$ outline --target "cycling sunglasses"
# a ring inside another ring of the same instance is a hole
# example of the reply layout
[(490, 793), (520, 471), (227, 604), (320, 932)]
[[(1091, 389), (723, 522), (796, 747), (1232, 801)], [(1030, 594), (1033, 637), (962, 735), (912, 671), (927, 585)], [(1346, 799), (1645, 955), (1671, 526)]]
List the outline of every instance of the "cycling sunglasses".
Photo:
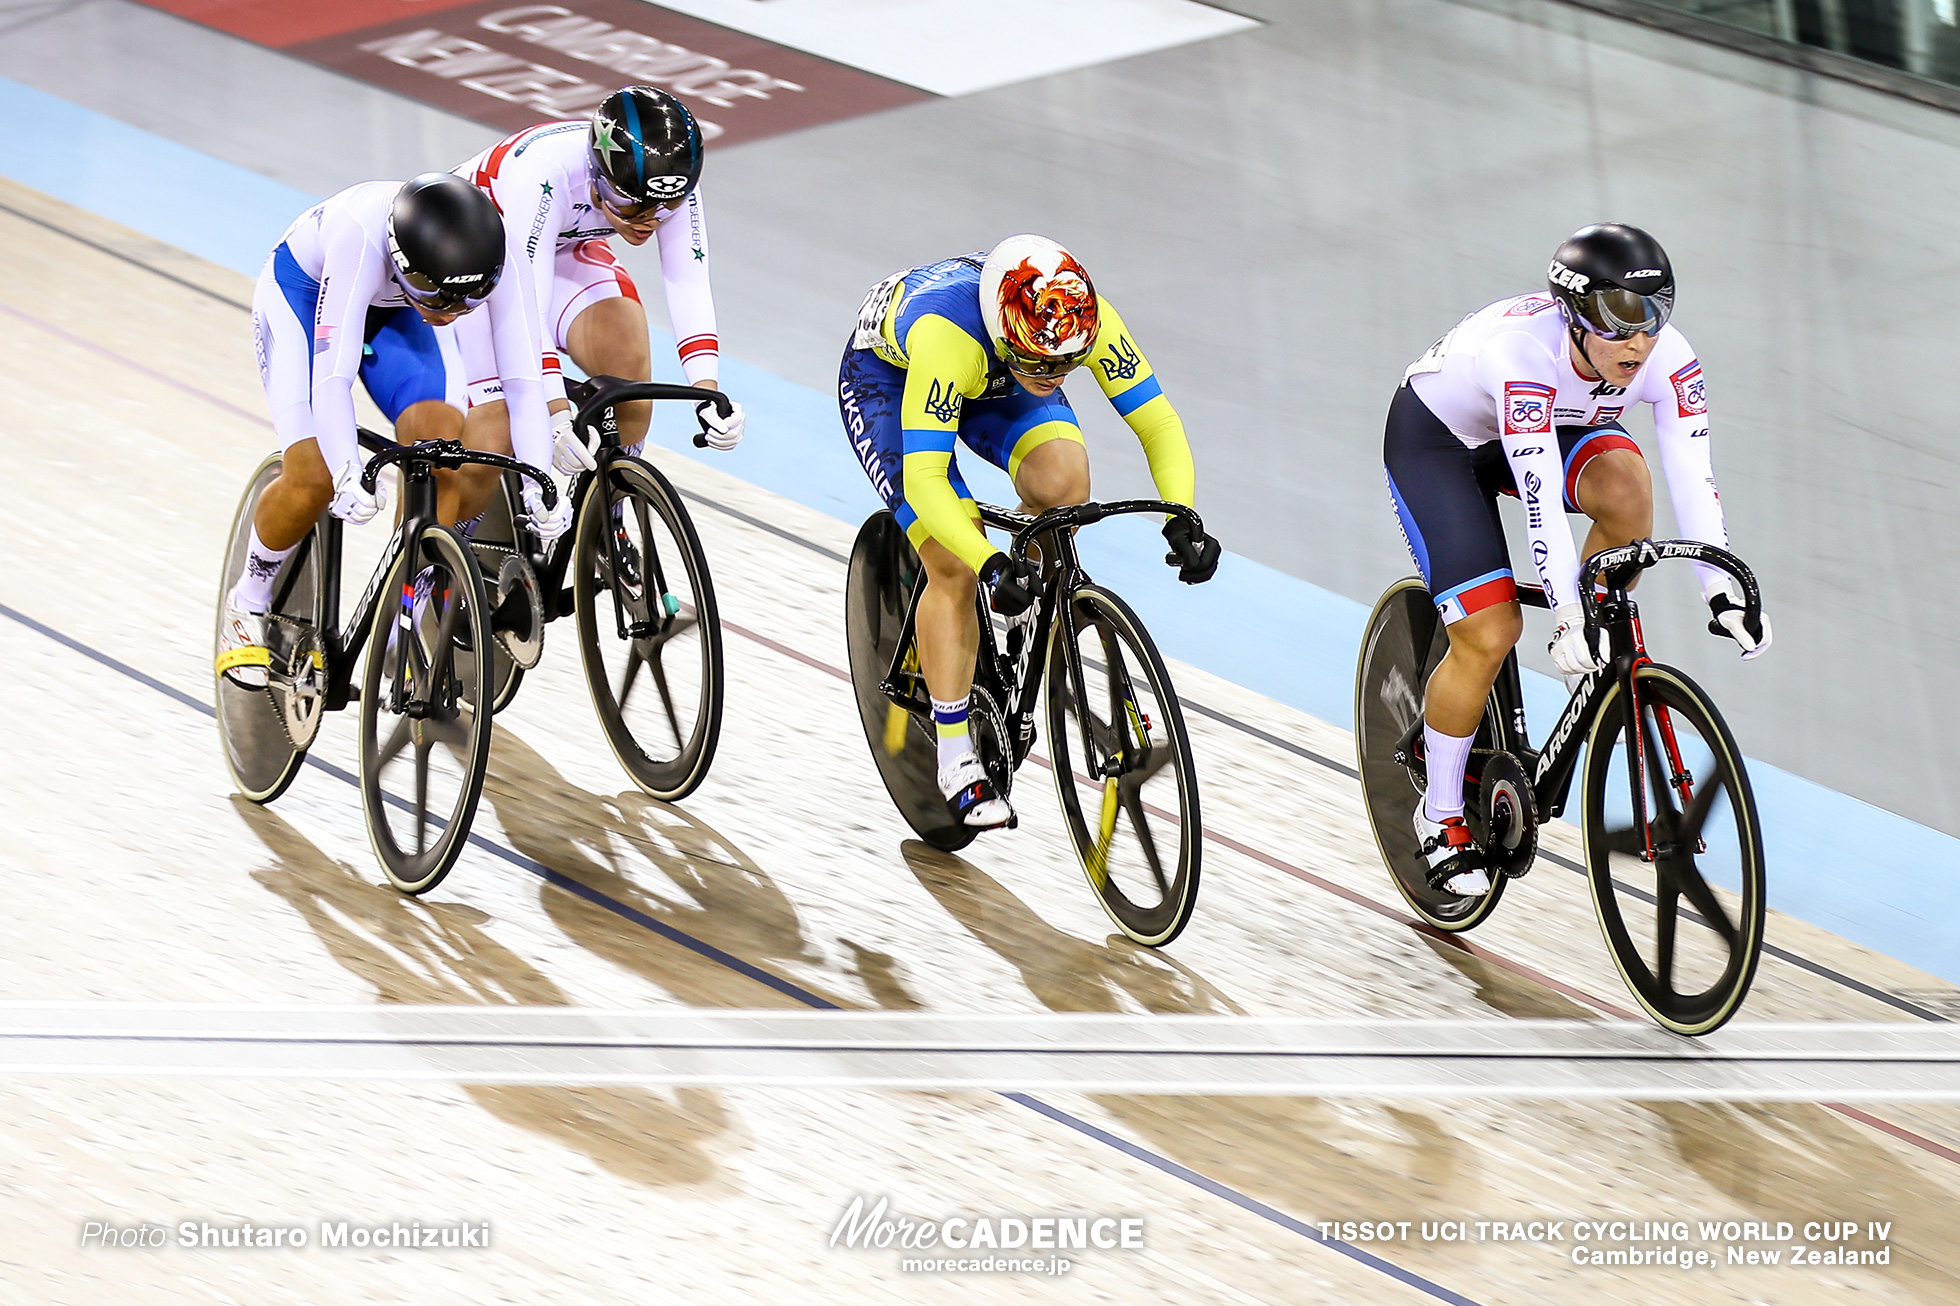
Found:
[(471, 279), (477, 293), (468, 293), (458, 286), (443, 286), (423, 273), (397, 270), (396, 279), (406, 297), (414, 304), (431, 312), (446, 314), (461, 314), (470, 312), (486, 301), (500, 278), (494, 277), (486, 284), (479, 280)]
[(622, 221), (637, 225), (647, 225), (648, 219), (655, 224), (678, 209), (687, 199), (686, 193), (676, 198), (639, 201), (618, 191), (604, 174), (595, 169), (593, 180), (595, 197), (608, 212)]
[(1671, 314), (1674, 299), (1671, 290), (1657, 295), (1641, 295), (1619, 287), (1605, 287), (1574, 298), (1573, 303), (1581, 325), (1592, 334), (1611, 340), (1627, 340), (1638, 334), (1657, 336)]
[(1075, 355), (1059, 357), (1031, 357), (1010, 349), (1002, 351), (1003, 360), (1012, 372), (1035, 379), (1054, 379), (1064, 377), (1087, 360), (1090, 350), (1085, 350)]

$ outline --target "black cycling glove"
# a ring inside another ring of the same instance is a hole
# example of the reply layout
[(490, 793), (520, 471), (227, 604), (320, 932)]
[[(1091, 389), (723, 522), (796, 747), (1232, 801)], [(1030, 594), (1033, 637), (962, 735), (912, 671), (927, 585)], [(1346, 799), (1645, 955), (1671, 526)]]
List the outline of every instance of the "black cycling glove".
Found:
[(1189, 518), (1173, 515), (1165, 524), (1162, 533), (1171, 551), (1165, 558), (1167, 564), (1178, 567), (1179, 579), (1189, 585), (1208, 581), (1216, 571), (1222, 552), (1221, 546), (1215, 538), (1196, 533)]
[(991, 607), (995, 612), (1008, 617), (1019, 616), (1029, 608), (1041, 594), (1040, 576), (1036, 566), (1026, 561), (1016, 562), (1003, 552), (997, 552), (988, 559), (979, 572), (979, 578), (992, 587)]

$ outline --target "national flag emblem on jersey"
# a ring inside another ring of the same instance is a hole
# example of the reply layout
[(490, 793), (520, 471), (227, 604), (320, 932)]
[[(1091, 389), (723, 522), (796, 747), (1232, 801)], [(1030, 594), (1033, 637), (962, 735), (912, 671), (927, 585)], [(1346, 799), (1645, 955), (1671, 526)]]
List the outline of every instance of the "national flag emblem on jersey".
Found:
[(1696, 359), (1670, 375), (1670, 380), (1677, 398), (1678, 415), (1684, 418), (1706, 414), (1704, 382), (1699, 363)]
[(1552, 387), (1530, 382), (1506, 382), (1503, 409), (1504, 435), (1549, 434), (1553, 428), (1553, 401), (1555, 392)]
[(1521, 317), (1535, 315), (1553, 307), (1554, 300), (1541, 296), (1527, 296), (1521, 298), (1505, 311), (1504, 317)]
[(316, 356), (328, 352), (332, 346), (332, 338), (336, 328), (330, 324), (319, 324), (315, 326), (313, 352)]

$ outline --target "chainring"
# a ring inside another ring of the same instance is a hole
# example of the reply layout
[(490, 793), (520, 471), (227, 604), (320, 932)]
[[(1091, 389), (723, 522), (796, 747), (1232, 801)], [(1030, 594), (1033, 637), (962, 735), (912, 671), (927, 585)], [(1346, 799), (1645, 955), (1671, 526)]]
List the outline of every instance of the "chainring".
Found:
[(512, 553), (504, 558), (495, 580), (492, 607), (492, 633), (497, 643), (514, 664), (527, 671), (535, 667), (541, 657), (545, 625), (541, 587), (530, 561), (520, 554)]
[(976, 753), (1000, 797), (1006, 800), (1009, 796), (1014, 772), (1013, 755), (1014, 743), (1003, 717), (989, 690), (977, 684), (972, 689), (969, 705), (969, 727)]
[(1519, 760), (1508, 751), (1496, 751), (1484, 757), (1473, 831), (1485, 853), (1491, 868), (1511, 878), (1521, 877), (1531, 869), (1537, 851), (1538, 827), (1535, 792)]
[(289, 627), (293, 632), (291, 647), (283, 660), (282, 673), (291, 685), (275, 680), (270, 688), (278, 704), (280, 721), (291, 744), (297, 751), (306, 752), (317, 736), (322, 717), (327, 683), (326, 659), (323, 645), (317, 630), (310, 625)]

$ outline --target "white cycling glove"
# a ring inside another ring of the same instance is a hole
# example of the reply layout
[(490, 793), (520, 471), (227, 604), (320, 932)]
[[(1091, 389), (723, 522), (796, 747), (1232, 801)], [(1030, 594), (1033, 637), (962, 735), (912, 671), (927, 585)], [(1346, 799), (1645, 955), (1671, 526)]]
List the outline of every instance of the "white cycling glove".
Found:
[(1571, 676), (1584, 675), (1599, 669), (1608, 659), (1607, 649), (1608, 639), (1605, 631), (1598, 632), (1598, 649), (1589, 647), (1585, 637), (1583, 609), (1578, 603), (1558, 606), (1554, 614), (1556, 627), (1548, 648), (1552, 660), (1561, 675)]
[(722, 418), (711, 401), (704, 401), (697, 405), (697, 415), (701, 423), (707, 444), (718, 450), (725, 451), (732, 449), (740, 442), (745, 431), (745, 412), (740, 404), (731, 400), (731, 410), (728, 417)]
[(1710, 632), (1731, 637), (1740, 647), (1742, 660), (1751, 660), (1767, 650), (1772, 641), (1771, 623), (1766, 612), (1759, 614), (1759, 637), (1748, 630), (1745, 621), (1745, 607), (1740, 587), (1730, 576), (1705, 582), (1703, 592), (1711, 611)]
[(526, 512), (525, 520), (547, 544), (563, 536), (573, 523), (573, 513), (569, 495), (560, 494), (553, 509), (548, 511), (544, 508), (542, 491), (536, 482), (526, 477), (521, 494)]
[(350, 525), (363, 525), (373, 519), (386, 504), (385, 484), (378, 481), (376, 492), (369, 495), (360, 482), (365, 467), (357, 455), (342, 465), (334, 479), (334, 493), (330, 506), (332, 514)]
[(553, 438), (552, 466), (561, 475), (572, 476), (581, 471), (593, 470), (597, 465), (593, 450), (582, 440), (574, 428), (574, 413), (569, 408), (552, 414)]

